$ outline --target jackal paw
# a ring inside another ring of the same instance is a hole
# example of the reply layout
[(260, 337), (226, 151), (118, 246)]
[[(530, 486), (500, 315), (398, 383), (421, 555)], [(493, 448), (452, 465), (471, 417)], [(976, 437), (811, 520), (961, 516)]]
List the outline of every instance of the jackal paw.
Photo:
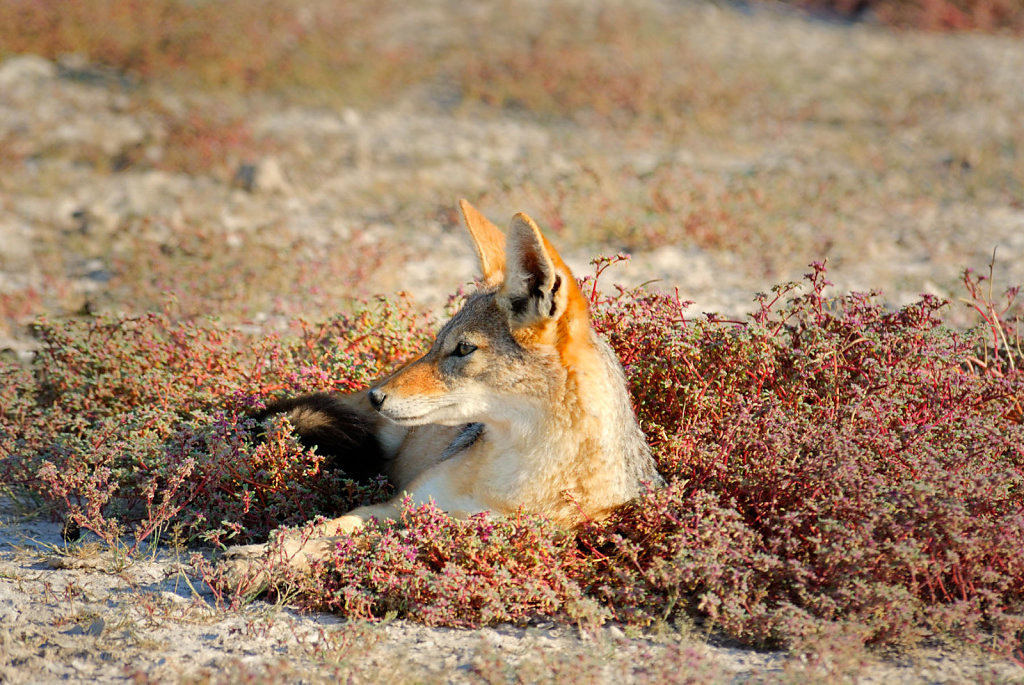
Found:
[(252, 544), (248, 545), (238, 545), (227, 548), (224, 555), (227, 559), (234, 560), (252, 560), (266, 555), (269, 546), (266, 544)]
[(344, 534), (350, 534), (363, 526), (365, 522), (363, 518), (357, 515), (347, 514), (328, 523), (327, 527), (337, 535)]
[(255, 596), (267, 590), (276, 575), (284, 571), (307, 571), (310, 567), (310, 562), (327, 559), (336, 546), (341, 535), (350, 533), (364, 525), (364, 520), (361, 516), (348, 514), (325, 524), (319, 532), (329, 531), (335, 535), (311, 537), (288, 535), (273, 544), (256, 544), (232, 546), (226, 550), (221, 565), (221, 586), (235, 593)]
[(329, 556), (337, 542), (338, 537), (319, 537), (304, 539), (300, 537), (286, 537), (275, 545), (263, 544), (241, 545), (228, 548), (224, 554), (223, 570), (224, 586), (239, 594), (260, 594), (268, 588), (276, 572), (287, 576), (286, 571), (308, 571), (311, 561), (324, 559)]
[(269, 584), (268, 566), (270, 562), (267, 555), (268, 545), (262, 544), (232, 546), (224, 552), (224, 559), (218, 568), (221, 572), (220, 587), (240, 595), (257, 595), (266, 590)]

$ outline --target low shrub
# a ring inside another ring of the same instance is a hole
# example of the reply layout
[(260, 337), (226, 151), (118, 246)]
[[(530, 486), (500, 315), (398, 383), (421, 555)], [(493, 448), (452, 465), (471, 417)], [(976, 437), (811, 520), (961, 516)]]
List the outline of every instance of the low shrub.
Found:
[(399, 46), (380, 46), (380, 26), (396, 9), (388, 3), (343, 3), (253, 0), (120, 2), (113, 0), (77, 0), (73, 2), (41, 0), (0, 5), (0, 54), (35, 53), (52, 59), (72, 54), (139, 79), (159, 79), (216, 89), (298, 92), (309, 89), (338, 89), (353, 99), (378, 97), (391, 87), (408, 83), (422, 75), (422, 54)]
[[(400, 522), (367, 527), (343, 541), (312, 575), (289, 574), (286, 597), (303, 605), (361, 618), (399, 615), (436, 625), (469, 626), (552, 617), (586, 626), (613, 620), (642, 627), (691, 619), (750, 644), (796, 646), (821, 636), (884, 646), (949, 636), (1007, 654), (1020, 649), (1024, 622), (1024, 437), (1020, 408), (1024, 392), (1016, 290), (997, 304), (988, 289), (989, 278), (965, 274), (969, 302), (984, 316), (976, 329), (946, 328), (940, 316), (949, 305), (929, 296), (896, 310), (875, 294), (829, 295), (824, 266), (815, 264), (804, 285), (786, 284), (758, 297), (758, 309), (744, 321), (690, 316), (679, 296), (623, 290), (607, 297), (588, 279), (596, 327), (609, 339), (624, 363), (638, 413), (668, 486), (648, 493), (607, 520), (568, 533), (533, 515), (454, 521), (432, 508), (406, 509)], [(4, 365), (2, 480), (114, 543), (130, 530), (134, 546), (169, 529), (217, 543), (263, 538), (269, 529), (386, 496), (382, 485), (357, 489), (296, 444), (286, 424), (270, 428), (267, 438), (256, 445), (244, 411), (271, 394), (358, 387), (428, 344), (425, 321), (392, 301), (317, 325), (298, 321), (290, 334), (257, 338), (212, 324), (178, 323), (166, 315), (37, 325), (43, 347), (30, 371)], [(216, 584), (220, 570), (202, 563), (199, 571)]]
[(1004, 31), (1018, 34), (1024, 31), (1024, 4), (1019, 0), (800, 0), (797, 4), (807, 7), (828, 10), (842, 15), (855, 16), (870, 9), (882, 23), (896, 27), (937, 31)]
[[(1020, 352), (1010, 311), (982, 299), (981, 279), (966, 273), (965, 283), (989, 321), (978, 329), (966, 333), (943, 328), (939, 315), (945, 304), (930, 297), (898, 310), (890, 310), (872, 294), (827, 298), (824, 267), (816, 264), (802, 295), (791, 284), (759, 297), (759, 310), (742, 325), (709, 319), (686, 320), (683, 304), (672, 298), (620, 296), (598, 307), (599, 318), (627, 366), (639, 412), (671, 486), (624, 510), (611, 524), (583, 533), (611, 551), (595, 582), (609, 603), (642, 622), (683, 605), (714, 620), (731, 634), (758, 642), (785, 643), (837, 621), (866, 641), (888, 644), (940, 633), (980, 640), (987, 629), (1011, 645), (1022, 627), (1024, 554), (1024, 431), (1020, 423)], [(990, 363), (978, 368), (978, 350)]]
[(254, 441), (256, 427), (247, 414), (273, 393), (292, 394), (322, 390), (350, 390), (364, 385), (383, 369), (408, 358), (426, 342), (427, 321), (398, 302), (381, 302), (324, 322), (295, 321), (289, 334), (260, 336), (211, 321), (181, 321), (164, 312), (137, 317), (105, 317), (57, 322), (41, 320), (33, 328), (41, 346), (29, 371), (10, 361), (0, 362), (5, 381), (0, 438), (0, 481), (17, 497), (27, 497), (61, 514), (70, 527), (88, 529), (116, 547), (130, 530), (130, 549), (171, 527), (187, 540), (199, 536), (216, 543), (225, 535), (239, 541), (265, 536), (276, 525), (301, 523), (319, 511), (344, 508), (381, 496), (382, 485), (360, 488), (335, 473), (323, 473), (323, 458), (300, 447), (286, 425), (271, 427), (263, 440)]

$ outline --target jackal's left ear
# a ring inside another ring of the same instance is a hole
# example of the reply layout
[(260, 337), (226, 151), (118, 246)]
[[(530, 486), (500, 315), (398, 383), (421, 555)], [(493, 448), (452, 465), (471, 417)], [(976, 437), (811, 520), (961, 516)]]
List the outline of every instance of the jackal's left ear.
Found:
[(530, 326), (560, 317), (566, 308), (568, 287), (567, 283), (572, 283), (572, 276), (558, 255), (542, 235), (538, 227), (527, 215), (520, 213), (513, 218), (507, 236), (505, 278), (499, 293), (498, 302), (506, 311), (513, 326), (517, 328)]
[(493, 286), (499, 285), (503, 280), (505, 269), (505, 250), (506, 240), (503, 232), (465, 199), (460, 199), (459, 205), (463, 218), (472, 238), (477, 254), (481, 269), (483, 279), (486, 284)]

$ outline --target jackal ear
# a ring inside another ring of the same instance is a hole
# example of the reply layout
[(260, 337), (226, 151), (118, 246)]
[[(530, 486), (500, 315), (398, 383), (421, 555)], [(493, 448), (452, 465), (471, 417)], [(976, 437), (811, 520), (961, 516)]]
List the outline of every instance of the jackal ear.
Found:
[(542, 235), (538, 227), (527, 215), (520, 213), (513, 218), (509, 228), (506, 258), (507, 266), (504, 282), (499, 293), (498, 303), (506, 310), (513, 327), (519, 328), (538, 324), (546, 320), (557, 319), (565, 311), (568, 291), (567, 282), (572, 279), (561, 259)]
[(478, 257), (484, 282), (489, 285), (496, 286), (503, 282), (506, 263), (506, 257), (505, 253), (506, 239), (502, 231), (465, 199), (460, 199), (459, 205), (463, 218), (472, 238)]

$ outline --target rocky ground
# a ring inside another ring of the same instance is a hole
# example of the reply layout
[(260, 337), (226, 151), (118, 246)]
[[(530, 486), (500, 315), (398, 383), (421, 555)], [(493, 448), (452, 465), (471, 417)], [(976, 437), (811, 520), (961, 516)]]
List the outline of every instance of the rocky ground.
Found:
[[(994, 250), (996, 287), (1024, 282), (1024, 42), (1001, 36), (904, 34), (875, 27), (814, 21), (774, 11), (743, 12), (715, 5), (650, 4), (727, 87), (719, 118), (704, 110), (688, 129), (667, 136), (655, 125), (622, 131), (577, 120), (536, 120), (513, 111), (484, 113), (452, 102), (447, 83), (428, 84), (373, 108), (155, 87), (144, 89), (94, 65), (24, 55), (0, 62), (0, 347), (29, 360), (34, 345), (25, 325), (36, 316), (161, 307), (169, 290), (183, 310), (233, 315), (247, 325), (272, 325), (276, 317), (327, 312), (348, 297), (407, 290), (421, 306), (436, 309), (474, 273), (472, 252), (456, 222), (455, 200), (466, 196), (499, 223), (523, 209), (547, 227), (577, 273), (588, 273), (590, 257), (630, 249), (634, 256), (606, 280), (678, 289), (700, 311), (744, 312), (757, 292), (802, 275), (808, 262), (827, 258), (836, 289), (881, 289), (894, 305), (926, 292), (956, 297), (958, 275), (965, 266), (986, 272)], [(0, 513), (0, 682), (243, 681), (501, 682), (521, 680), (752, 682), (843, 678), (860, 682), (1024, 682), (1024, 669), (977, 655), (925, 650), (897, 657), (760, 653), (717, 643), (695, 627), (665, 636), (627, 636), (614, 626), (591, 636), (556, 626), (503, 627), (474, 631), (435, 629), (395, 621), (377, 626), (355, 625), (257, 602), (237, 612), (219, 608), (180, 554), (163, 548), (129, 561), (89, 547), (63, 552), (58, 528), (7, 505)], [(449, 2), (425, 3), (417, 33), (440, 41), (451, 27)], [(217, 269), (247, 268), (220, 281), (207, 277), (210, 263)], [(637, 238), (631, 221), (651, 229)]]

